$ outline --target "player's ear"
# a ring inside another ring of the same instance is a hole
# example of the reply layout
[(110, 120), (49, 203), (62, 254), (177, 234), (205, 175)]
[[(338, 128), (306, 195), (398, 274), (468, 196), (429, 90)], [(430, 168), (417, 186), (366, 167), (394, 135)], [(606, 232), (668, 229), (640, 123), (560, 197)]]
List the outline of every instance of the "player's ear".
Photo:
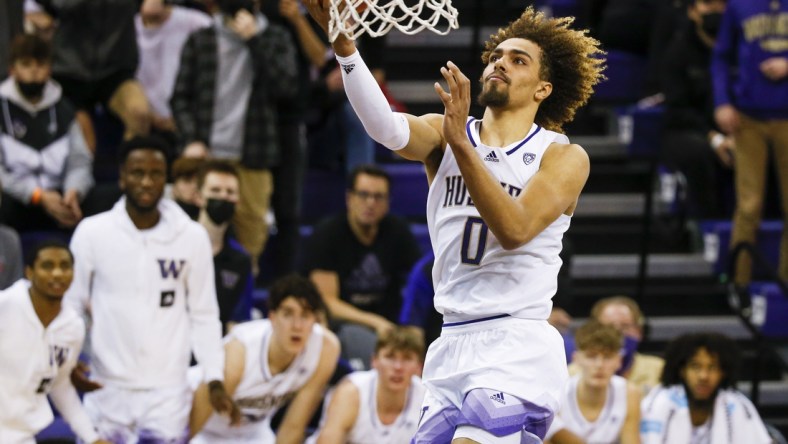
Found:
[(552, 90), (552, 83), (545, 81), (540, 81), (538, 85), (535, 93), (535, 97), (536, 101), (540, 102), (545, 100), (551, 94)]
[(24, 271), (25, 277), (28, 281), (32, 280), (33, 274), (33, 268), (29, 266), (25, 266)]

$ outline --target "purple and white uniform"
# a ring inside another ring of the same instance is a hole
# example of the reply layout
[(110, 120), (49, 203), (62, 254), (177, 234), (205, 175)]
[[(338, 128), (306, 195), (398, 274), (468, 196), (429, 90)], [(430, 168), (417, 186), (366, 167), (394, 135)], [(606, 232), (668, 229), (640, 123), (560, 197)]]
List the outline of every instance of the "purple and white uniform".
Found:
[[(427, 218), (435, 259), (433, 278), (435, 285), (434, 307), (444, 315), (444, 326), (440, 338), (430, 346), (426, 359), (423, 377), (427, 390), (419, 429), (413, 443), (450, 443), (457, 427), (473, 426), (500, 437), (526, 432), (542, 440), (558, 407), (567, 376), (563, 342), (558, 332), (546, 322), (552, 307), (551, 299), (556, 290), (563, 234), (568, 229), (571, 217), (563, 214), (528, 243), (513, 250), (505, 250), (483, 220), (471, 199), (452, 151), (447, 147), (435, 178), (431, 184), (427, 204)], [(488, 169), (512, 198), (516, 199), (539, 169), (545, 151), (553, 143), (568, 143), (567, 137), (533, 124), (526, 138), (505, 147), (490, 147), (483, 144), (478, 134), (482, 122), (469, 117), (467, 128), (468, 137)]]

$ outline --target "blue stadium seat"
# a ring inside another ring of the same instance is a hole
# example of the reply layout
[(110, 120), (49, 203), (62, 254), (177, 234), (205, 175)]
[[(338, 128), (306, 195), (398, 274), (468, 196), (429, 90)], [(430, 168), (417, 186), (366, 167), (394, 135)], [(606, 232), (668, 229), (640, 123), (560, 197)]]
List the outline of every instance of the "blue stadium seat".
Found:
[(380, 166), (391, 175), (392, 181), (392, 189), (390, 206), (391, 212), (400, 216), (410, 219), (424, 220), (426, 217), (426, 204), (428, 192), (428, 187), (427, 180), (423, 165), (417, 162), (406, 162), (408, 163), (385, 164)]
[(311, 169), (307, 171), (304, 187), (302, 209), (302, 215), (303, 223), (314, 223), (325, 217), (341, 211), (345, 208), (345, 192), (346, 188), (343, 174), (334, 172), (322, 171)]
[[(704, 240), (706, 260), (714, 264), (714, 271), (719, 274), (727, 272), (732, 224), (730, 220), (709, 220), (698, 223)], [(764, 256), (772, 267), (776, 268), (779, 256), (779, 248), (783, 227), (783, 222), (775, 219), (762, 222), (757, 234), (757, 248)], [(754, 270), (755, 276), (758, 276), (757, 270)]]
[(412, 223), (410, 226), (412, 234), (414, 235), (420, 247), (422, 252), (426, 254), (432, 248), (427, 225), (425, 224), (418, 224)]
[(752, 305), (752, 315), (751, 320), (755, 325), (759, 326), (762, 333), (766, 336), (771, 338), (788, 339), (788, 295), (783, 294), (781, 290), (777, 284), (772, 282), (754, 282), (750, 284), (749, 291), (751, 295)]
[(633, 103), (639, 100), (642, 96), (647, 76), (647, 58), (636, 54), (614, 50), (609, 50), (606, 57), (607, 61), (607, 69), (603, 72), (607, 78), (595, 87), (595, 92), (593, 96), (593, 102), (600, 102), (621, 104), (626, 103)]

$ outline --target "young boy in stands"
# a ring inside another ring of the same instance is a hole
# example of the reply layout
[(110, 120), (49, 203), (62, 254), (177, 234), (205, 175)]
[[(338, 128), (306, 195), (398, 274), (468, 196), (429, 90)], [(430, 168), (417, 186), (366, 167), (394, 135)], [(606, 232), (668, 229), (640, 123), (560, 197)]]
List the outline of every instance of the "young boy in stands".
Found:
[(572, 377), (566, 387), (561, 409), (549, 429), (546, 438), (550, 444), (610, 443), (639, 444), (640, 398), (640, 390), (622, 377), (615, 374), (621, 365), (622, 358), (623, 334), (615, 328), (593, 319), (578, 329), (575, 338), (577, 348), (573, 355), (573, 362), (577, 363), (580, 373)]

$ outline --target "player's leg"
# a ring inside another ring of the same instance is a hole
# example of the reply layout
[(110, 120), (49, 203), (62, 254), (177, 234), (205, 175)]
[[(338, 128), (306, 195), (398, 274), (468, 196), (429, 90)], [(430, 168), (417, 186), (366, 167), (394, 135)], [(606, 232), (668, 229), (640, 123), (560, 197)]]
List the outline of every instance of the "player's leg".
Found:
[(180, 386), (146, 391), (143, 398), (144, 408), (137, 424), (139, 444), (150, 443), (158, 443), (177, 444), (186, 443), (188, 439), (188, 420), (192, 402), (192, 392), (186, 384)]
[(131, 391), (106, 385), (101, 389), (85, 394), (83, 400), (84, 407), (99, 435), (103, 439), (115, 443), (136, 442), (134, 411), (138, 404), (137, 396)]
[(509, 444), (540, 443), (552, 421), (553, 413), (549, 407), (529, 402), (507, 393), (495, 390), (481, 388), (472, 390), (468, 393), (460, 410), (457, 427), (453, 436), (452, 443), (463, 442), (473, 442), (495, 444)]

